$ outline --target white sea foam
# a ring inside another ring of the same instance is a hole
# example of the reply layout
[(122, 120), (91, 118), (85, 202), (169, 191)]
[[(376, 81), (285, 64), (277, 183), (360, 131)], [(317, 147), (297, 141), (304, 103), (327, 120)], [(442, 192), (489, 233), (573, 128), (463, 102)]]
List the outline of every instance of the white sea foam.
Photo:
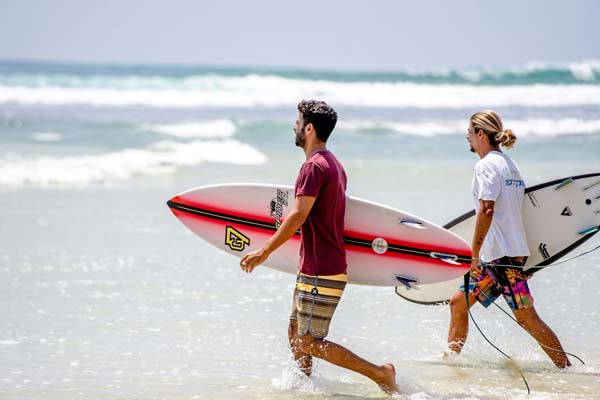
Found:
[(600, 69), (600, 61), (590, 61), (588, 62), (573, 63), (569, 64), (569, 69), (571, 72), (577, 79), (585, 81), (590, 81), (595, 79), (596, 75)]
[(295, 106), (300, 98), (322, 98), (333, 104), (348, 106), (379, 107), (454, 108), (502, 107), (507, 106), (552, 107), (600, 105), (600, 85), (588, 85), (544, 84), (503, 86), (432, 84), (373, 82), (341, 82), (317, 80), (290, 79), (277, 76), (266, 76), (250, 75), (242, 77), (211, 76), (186, 78), (181, 82), (163, 87), (137, 87), (128, 85), (124, 88), (68, 87), (45, 85), (34, 87), (0, 85), (0, 103), (9, 103), (51, 105), (83, 104), (87, 105), (120, 107), (135, 106), (186, 108), (207, 106), (222, 107), (262, 107)]
[(530, 62), (524, 69), (520, 68), (512, 68), (509, 70), (513, 73), (527, 74), (533, 72), (543, 72), (551, 70), (560, 71), (569, 71), (578, 81), (592, 81), (596, 79), (596, 75), (600, 72), (600, 61), (596, 60), (589, 60), (585, 61), (565, 63)]
[[(444, 135), (465, 134), (469, 119), (454, 119), (452, 120), (428, 120), (406, 121), (384, 121), (362, 120), (341, 121), (336, 129), (350, 131), (387, 131), (410, 135), (423, 136)], [(600, 120), (594, 118), (589, 120), (574, 118), (552, 119), (534, 118), (526, 119), (504, 119), (504, 125), (506, 129), (510, 128), (518, 136), (528, 136), (551, 137), (573, 135), (589, 135), (600, 134)]]
[(246, 165), (256, 165), (266, 162), (266, 156), (251, 146), (232, 139), (218, 141), (196, 141), (185, 143), (162, 141), (143, 149), (127, 149), (120, 151), (102, 154), (62, 157), (44, 157), (29, 159), (18, 156), (7, 156), (0, 160), (0, 185), (17, 186), (28, 185), (83, 184), (114, 179), (128, 179), (136, 175), (148, 175), (172, 173), (180, 167), (195, 165), (204, 162), (217, 162)]
[(148, 125), (144, 127), (149, 130), (182, 138), (202, 138), (206, 139), (219, 138), (230, 138), (236, 133), (236, 126), (231, 120), (225, 119), (220, 119), (218, 120), (195, 122), (185, 122), (173, 124), (168, 124)]
[(31, 136), (34, 140), (42, 142), (53, 142), (60, 141), (63, 139), (63, 135), (61, 133), (53, 132), (40, 132), (38, 133), (33, 133)]
[(425, 120), (419, 121), (410, 121), (406, 122), (398, 121), (384, 121), (362, 120), (353, 120), (349, 121), (340, 121), (337, 126), (338, 132), (343, 130), (356, 132), (367, 131), (387, 131), (410, 135), (423, 136), (427, 136), (449, 134), (455, 134), (464, 130), (465, 125), (465, 121), (461, 120), (429, 121)]
[(528, 63), (524, 66), (500, 67), (493, 67), (471, 68), (443, 71), (437, 75), (431, 71), (421, 71), (419, 75), (427, 75), (445, 77), (450, 77), (453, 73), (470, 82), (477, 83), (481, 83), (488, 79), (492, 78), (499, 82), (509, 79), (519, 78), (523, 80), (530, 79), (536, 79), (531, 76), (537, 75), (539, 80), (544, 74), (553, 73), (551, 74), (569, 72), (575, 80), (584, 83), (597, 81), (600, 74), (600, 61), (592, 60), (566, 63), (554, 63), (534, 61)]

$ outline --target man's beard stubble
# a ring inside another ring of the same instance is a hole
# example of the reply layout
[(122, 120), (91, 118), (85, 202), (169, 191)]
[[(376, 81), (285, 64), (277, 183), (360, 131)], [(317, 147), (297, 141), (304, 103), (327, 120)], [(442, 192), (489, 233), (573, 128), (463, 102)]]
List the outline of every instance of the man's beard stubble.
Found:
[[(295, 145), (303, 148), (305, 143), (305, 136), (298, 133), (296, 133), (295, 136)], [(303, 134), (303, 129), (299, 132), (302, 132)]]

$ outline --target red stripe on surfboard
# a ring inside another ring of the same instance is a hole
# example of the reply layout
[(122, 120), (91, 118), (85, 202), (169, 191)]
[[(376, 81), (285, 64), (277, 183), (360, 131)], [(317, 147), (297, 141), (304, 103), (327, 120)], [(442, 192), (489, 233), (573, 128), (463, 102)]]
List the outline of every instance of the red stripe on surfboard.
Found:
[[(194, 214), (175, 209), (171, 209), (174, 215), (193, 232), (200, 236), (195, 231), (193, 224), (201, 222), (212, 225), (219, 229), (223, 229), (227, 226), (231, 226), (252, 240), (257, 240), (255, 235), (264, 236), (265, 242), (273, 233), (273, 231), (261, 228), (234, 222), (222, 221), (211, 217)], [(374, 257), (395, 258), (400, 262), (408, 260), (429, 265), (435, 265), (447, 268), (458, 268), (466, 271), (466, 263), (460, 264), (463, 266), (453, 265), (440, 260), (422, 255), (419, 256), (391, 251), (387, 251), (383, 254), (377, 254), (371, 248), (346, 242), (345, 241), (344, 246), (347, 252), (353, 252), (367, 254)], [(295, 235), (290, 240), (300, 241), (300, 235)], [(426, 250), (420, 249), (416, 248), (416, 250)], [(442, 251), (437, 248), (436, 251)]]
[[(175, 196), (170, 200), (181, 205), (199, 209), (203, 211), (224, 214), (230, 217), (235, 218), (247, 219), (268, 224), (274, 224), (274, 218), (264, 215), (262, 216), (254, 214), (250, 214), (241, 210), (235, 210), (218, 207), (212, 204), (208, 205), (204, 203), (199, 202), (192, 199), (179, 196)], [(265, 215), (269, 205), (265, 204)]]
[[(274, 218), (252, 214), (243, 211), (227, 209), (201, 203), (188, 198), (184, 198), (180, 196), (175, 196), (170, 200), (182, 205), (200, 209), (207, 212), (211, 212), (223, 214), (235, 218), (247, 219), (258, 222), (269, 224), (274, 224)], [(453, 254), (463, 257), (471, 257), (471, 250), (467, 245), (461, 248), (457, 248), (443, 245), (433, 242), (416, 242), (400, 238), (388, 237), (382, 237), (388, 242), (388, 246), (395, 246), (408, 247), (423, 250), (430, 250), (430, 248), (435, 248), (437, 252)], [(375, 239), (379, 237), (372, 233), (366, 233), (348, 230), (344, 230), (344, 236), (371, 242)]]

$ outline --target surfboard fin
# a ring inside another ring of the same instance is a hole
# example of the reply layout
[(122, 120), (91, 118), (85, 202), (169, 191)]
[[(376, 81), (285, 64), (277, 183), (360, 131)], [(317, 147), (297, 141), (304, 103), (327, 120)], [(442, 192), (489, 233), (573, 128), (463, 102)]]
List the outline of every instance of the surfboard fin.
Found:
[(394, 274), (395, 279), (406, 287), (410, 289), (413, 288), (412, 284), (419, 282), (415, 279), (410, 277), (402, 276), (398, 274)]
[(430, 257), (437, 259), (453, 265), (460, 265), (460, 263), (456, 260), (458, 260), (458, 256), (453, 254), (442, 253), (438, 252), (430, 252)]
[(586, 235), (597, 232), (600, 230), (600, 226), (595, 226), (588, 228), (577, 233), (580, 235)]
[(410, 227), (418, 229), (426, 229), (426, 228), (423, 223), (423, 222), (415, 220), (402, 219), (398, 222), (401, 224)]
[(564, 180), (556, 186), (555, 190), (558, 190), (575, 181), (574, 180), (573, 178), (568, 178)]

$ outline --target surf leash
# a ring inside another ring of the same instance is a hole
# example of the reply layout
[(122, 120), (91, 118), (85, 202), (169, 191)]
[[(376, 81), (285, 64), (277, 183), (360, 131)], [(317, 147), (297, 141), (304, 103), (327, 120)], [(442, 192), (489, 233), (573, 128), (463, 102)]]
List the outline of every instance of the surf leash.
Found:
[[(570, 356), (578, 360), (583, 366), (586, 363), (578, 356), (574, 354), (560, 349), (556, 349), (546, 345), (540, 342), (528, 331), (524, 329), (536, 342), (540, 346), (544, 348), (558, 353), (562, 353), (566, 355)], [(599, 249), (600, 244), (592, 249), (581, 253), (566, 260), (553, 264), (546, 266), (545, 268), (552, 266), (557, 266), (571, 261), (575, 259), (591, 253)], [(493, 304), (501, 311), (518, 325), (523, 328), (516, 318), (511, 315), (494, 301)], [(494, 266), (505, 267), (519, 268), (518, 266), (502, 264), (494, 264)], [(476, 323), (471, 316), (471, 318), (476, 326), (478, 325)], [(465, 283), (467, 280), (467, 275), (465, 275)], [(488, 296), (484, 293), (487, 299), (490, 300)], [(470, 272), (468, 275), (470, 276)]]
[[(546, 345), (538, 341), (537, 340), (531, 333), (522, 327), (522, 326), (518, 321), (518, 320), (511, 315), (505, 310), (495, 302), (492, 303), (506, 315), (521, 327), (542, 347), (552, 351), (565, 354), (577, 359), (579, 361), (584, 365), (585, 365), (585, 363), (581, 358), (574, 354), (567, 352), (563, 350), (553, 348)], [(489, 300), (489, 298), (486, 294), (486, 298), (488, 298)]]
[(481, 329), (475, 320), (470, 310), (468, 297), (469, 293), (470, 279), (470, 271), (464, 275), (464, 279), (465, 297), (467, 309), (470, 318), (476, 327), (479, 332), (488, 343), (499, 352), (507, 358), (512, 361), (515, 367), (519, 373), (527, 389), (528, 395), (532, 394), (528, 383), (521, 369), (514, 360), (513, 358), (508, 355), (498, 347), (491, 342), (486, 336)]

